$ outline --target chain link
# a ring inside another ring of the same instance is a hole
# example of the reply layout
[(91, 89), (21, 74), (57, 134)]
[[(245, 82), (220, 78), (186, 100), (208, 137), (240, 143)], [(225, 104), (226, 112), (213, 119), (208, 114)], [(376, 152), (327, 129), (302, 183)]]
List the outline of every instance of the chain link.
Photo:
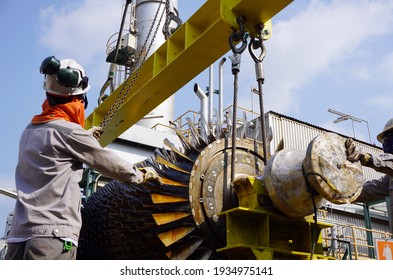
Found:
[[(166, 19), (163, 28), (163, 33), (165, 37), (165, 39), (168, 39), (172, 33), (173, 34), (183, 23), (182, 21), (178, 16), (177, 17), (173, 11), (173, 9), (171, 9), (170, 0), (167, 0), (165, 5), (166, 11)], [(175, 28), (170, 29), (169, 26), (172, 21), (173, 21), (178, 24), (177, 25)]]
[[(135, 82), (145, 61), (158, 32), (158, 28), (162, 20), (164, 13), (164, 9), (161, 15), (159, 21), (151, 39), (149, 45), (148, 44), (149, 39), (153, 30), (155, 23), (157, 20), (161, 6), (161, 4), (159, 4), (152, 23), (147, 36), (143, 45), (140, 49), (138, 54), (136, 64), (135, 62), (130, 70), (130, 75), (123, 83), (123, 85), (118, 95), (108, 111), (100, 124), (100, 127), (105, 128), (110, 121), (124, 102)], [(135, 72), (135, 67), (139, 64), (139, 65)], [(129, 82), (132, 76), (132, 79), (130, 83)], [(143, 53), (146, 48), (145, 54)], [(148, 46), (146, 50), (147, 44)], [(142, 59), (140, 63), (139, 62)]]

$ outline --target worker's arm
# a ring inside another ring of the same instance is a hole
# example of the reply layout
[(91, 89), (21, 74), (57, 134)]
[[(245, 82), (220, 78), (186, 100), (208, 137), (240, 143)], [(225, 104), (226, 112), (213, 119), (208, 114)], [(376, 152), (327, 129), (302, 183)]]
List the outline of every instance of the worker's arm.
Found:
[(127, 183), (142, 183), (144, 179), (143, 173), (134, 166), (134, 165), (120, 157), (117, 153), (112, 150), (102, 148), (96, 138), (91, 133), (86, 130), (80, 129), (75, 129), (69, 135), (69, 151), (82, 162), (91, 168), (104, 175)]
[(354, 141), (349, 137), (345, 142), (346, 149), (347, 159), (352, 162), (359, 161), (363, 165), (374, 169), (375, 171), (383, 173), (393, 178), (393, 154), (386, 153), (379, 155), (372, 155), (368, 153), (363, 153), (360, 148), (355, 145)]
[(390, 178), (388, 175), (384, 175), (384, 176), (378, 179), (374, 179), (369, 181), (366, 181), (359, 196), (357, 197), (355, 201), (358, 202), (374, 202), (382, 199), (389, 195), (389, 184)]
[(391, 177), (393, 177), (393, 155), (385, 153), (377, 156), (371, 156), (371, 160), (369, 162), (367, 166), (373, 168), (375, 171), (383, 173)]

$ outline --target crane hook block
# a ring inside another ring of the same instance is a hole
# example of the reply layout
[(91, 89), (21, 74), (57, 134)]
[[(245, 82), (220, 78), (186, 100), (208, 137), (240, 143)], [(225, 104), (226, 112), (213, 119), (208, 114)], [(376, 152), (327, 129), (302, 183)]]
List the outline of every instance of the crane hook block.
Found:
[(258, 36), (255, 26), (256, 26), (262, 23), (265, 27), (262, 33), (264, 36), (264, 40), (270, 39), (271, 33), (271, 24), (270, 19), (282, 10), (294, 0), (274, 0), (276, 1), (268, 0), (220, 0), (220, 10), (221, 16), (226, 23), (230, 25), (232, 29), (238, 29), (237, 17), (243, 15), (247, 17), (247, 28), (246, 32), (249, 32), (252, 37)]

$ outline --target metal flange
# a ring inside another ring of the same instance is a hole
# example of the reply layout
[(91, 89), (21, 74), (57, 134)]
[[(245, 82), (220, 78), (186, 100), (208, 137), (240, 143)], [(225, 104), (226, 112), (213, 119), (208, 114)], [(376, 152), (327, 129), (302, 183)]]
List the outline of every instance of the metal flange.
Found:
[[(189, 187), (189, 200), (194, 220), (204, 236), (214, 246), (220, 246), (225, 240), (225, 221), (218, 216), (219, 213), (237, 206), (238, 202), (230, 180), (231, 176), (231, 169), (232, 139), (219, 139), (207, 146), (200, 154), (196, 160), (191, 172)], [(262, 144), (250, 139), (244, 139), (236, 138), (235, 174), (235, 178), (242, 175), (254, 176), (261, 175), (264, 167)]]

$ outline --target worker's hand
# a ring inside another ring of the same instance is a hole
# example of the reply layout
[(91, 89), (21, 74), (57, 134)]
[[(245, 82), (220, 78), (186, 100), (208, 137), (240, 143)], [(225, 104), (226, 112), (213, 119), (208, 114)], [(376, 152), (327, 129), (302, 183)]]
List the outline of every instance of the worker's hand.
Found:
[(154, 181), (160, 184), (162, 184), (161, 178), (153, 167), (145, 167), (141, 168), (137, 168), (144, 174), (144, 179), (143, 181), (144, 183), (150, 181)]
[(360, 148), (357, 147), (354, 142), (353, 139), (349, 138), (347, 138), (345, 142), (345, 146), (346, 150), (347, 158), (350, 162), (354, 162), (359, 161), (363, 165), (367, 165), (371, 157), (371, 155), (367, 153), (362, 153)]
[(346, 150), (347, 158), (350, 162), (355, 162), (359, 160), (362, 154), (356, 146), (352, 138), (347, 138), (345, 142), (345, 146)]
[(88, 132), (92, 135), (99, 141), (101, 136), (102, 135), (104, 131), (102, 127), (98, 126), (94, 126), (89, 129), (88, 128)]

